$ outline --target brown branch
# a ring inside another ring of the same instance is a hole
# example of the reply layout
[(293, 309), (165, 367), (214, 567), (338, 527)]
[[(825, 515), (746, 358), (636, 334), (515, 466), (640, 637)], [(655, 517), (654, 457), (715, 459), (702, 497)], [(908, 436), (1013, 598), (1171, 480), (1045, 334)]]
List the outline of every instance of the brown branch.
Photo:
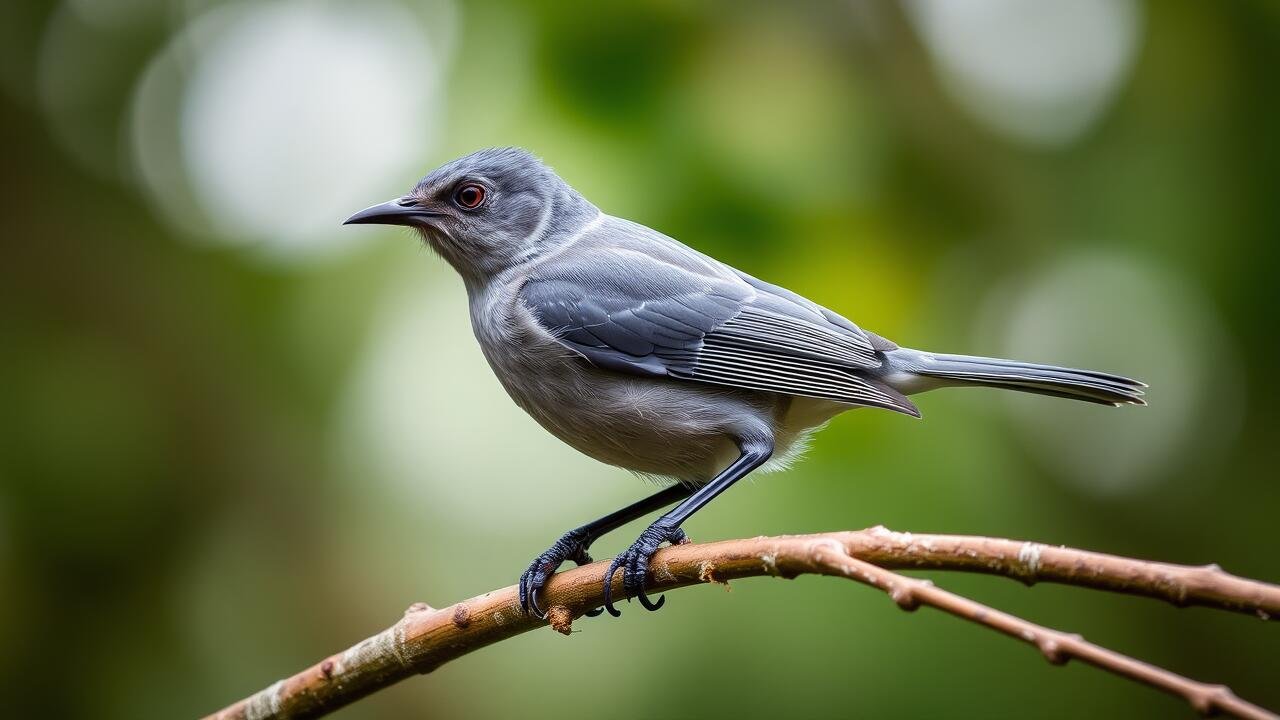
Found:
[[(805, 573), (844, 577), (881, 589), (907, 610), (925, 604), (1035, 645), (1050, 662), (1061, 663), (1074, 658), (1183, 698), (1201, 713), (1225, 712), (1243, 718), (1280, 718), (1235, 696), (1224, 686), (1201, 683), (1092, 644), (1079, 637), (1039, 626), (935, 587), (929, 582), (892, 573), (888, 568), (954, 570), (1003, 575), (1029, 583), (1047, 581), (1163, 599), (1179, 605), (1198, 605), (1253, 614), (1266, 620), (1280, 615), (1280, 587), (1230, 575), (1213, 565), (1198, 567), (1149, 562), (1074, 549), (994, 538), (897, 533), (878, 527), (861, 531), (799, 536), (764, 537), (664, 548), (652, 558), (650, 590), (658, 592), (695, 584), (766, 575), (791, 578)], [(209, 717), (217, 720), (318, 717), (417, 673), (427, 673), (453, 659), (545, 624), (520, 612), (514, 586), (496, 590), (440, 610), (416, 602), (395, 625), (341, 653), (332, 656)], [(542, 593), (554, 629), (567, 634), (573, 619), (602, 604), (602, 562), (556, 574)], [(615, 598), (622, 593), (620, 578), (613, 579)]]

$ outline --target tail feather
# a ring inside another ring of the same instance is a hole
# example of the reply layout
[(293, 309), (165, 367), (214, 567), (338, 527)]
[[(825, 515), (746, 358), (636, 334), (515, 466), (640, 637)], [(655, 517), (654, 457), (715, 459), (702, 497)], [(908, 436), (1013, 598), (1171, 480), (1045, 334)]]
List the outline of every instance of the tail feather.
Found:
[(1114, 374), (993, 358), (945, 354), (929, 353), (902, 348), (888, 353), (890, 373), (902, 383), (902, 378), (929, 378), (940, 382), (915, 384), (921, 389), (943, 385), (966, 385), (995, 387), (1116, 406), (1124, 404), (1145, 405), (1143, 388), (1147, 387), (1144, 383)]

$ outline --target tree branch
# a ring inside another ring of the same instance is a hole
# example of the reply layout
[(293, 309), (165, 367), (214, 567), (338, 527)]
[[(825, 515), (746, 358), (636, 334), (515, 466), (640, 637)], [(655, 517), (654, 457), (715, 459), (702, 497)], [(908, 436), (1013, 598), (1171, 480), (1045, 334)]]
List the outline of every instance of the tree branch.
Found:
[[(1180, 697), (1204, 714), (1224, 712), (1243, 718), (1280, 718), (1235, 696), (1227, 687), (1198, 682), (1087, 642), (1082, 638), (1037, 625), (935, 587), (930, 582), (897, 574), (889, 569), (944, 569), (1002, 575), (1028, 583), (1046, 581), (1162, 599), (1180, 606), (1197, 605), (1252, 614), (1265, 620), (1280, 616), (1280, 586), (1232, 576), (1214, 565), (1197, 567), (1151, 562), (1036, 543), (981, 537), (897, 533), (879, 526), (861, 531), (798, 536), (764, 537), (664, 548), (652, 558), (650, 591), (659, 592), (694, 584), (765, 575), (791, 578), (805, 573), (844, 577), (881, 589), (906, 610), (925, 604), (1032, 644), (1053, 664), (1074, 658)], [(416, 602), (394, 626), (210, 716), (215, 720), (318, 717), (417, 673), (426, 673), (458, 657), (545, 624), (520, 612), (514, 585), (439, 610)], [(556, 574), (541, 594), (553, 628), (567, 634), (573, 619), (602, 604), (602, 562)], [(615, 598), (622, 593), (620, 577), (614, 579)]]

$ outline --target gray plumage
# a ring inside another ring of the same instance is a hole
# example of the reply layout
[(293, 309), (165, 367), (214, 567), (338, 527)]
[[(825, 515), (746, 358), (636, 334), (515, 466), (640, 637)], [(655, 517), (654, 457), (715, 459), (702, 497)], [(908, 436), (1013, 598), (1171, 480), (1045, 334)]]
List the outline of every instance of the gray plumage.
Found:
[[(1003, 360), (927, 353), (901, 347), (790, 291), (752, 277), (645, 226), (603, 213), (530, 154), (517, 148), (479, 151), (434, 170), (402, 199), (365, 210), (348, 221), (413, 225), (465, 280), (474, 331), (487, 360), (510, 396), (546, 429), (590, 457), (640, 473), (672, 478), (694, 487), (708, 481), (753, 447), (774, 466), (785, 464), (811, 431), (845, 410), (875, 406), (919, 417), (908, 395), (946, 385), (992, 386), (1107, 404), (1143, 404), (1141, 383), (1114, 375)], [(476, 208), (465, 206), (479, 193)]]

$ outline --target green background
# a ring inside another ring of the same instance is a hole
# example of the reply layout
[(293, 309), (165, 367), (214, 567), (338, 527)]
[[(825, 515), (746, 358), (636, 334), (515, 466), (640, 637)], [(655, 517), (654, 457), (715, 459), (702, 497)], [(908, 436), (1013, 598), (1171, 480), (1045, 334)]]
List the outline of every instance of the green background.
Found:
[[(419, 33), (437, 50), (434, 86), (416, 66), (364, 83), (334, 75), (332, 101), (384, 123), (401, 111), (375, 84), (411, 98), (433, 123), (364, 199), (327, 208), (322, 190), (362, 173), (359, 157), (322, 173), (287, 175), (257, 225), (221, 221), (234, 214), (186, 176), (144, 180), (138, 144), (194, 173), (192, 130), (165, 151), (163, 133), (137, 124), (145, 71), (217, 2), (15, 3), (0, 8), (0, 228), (0, 398), (0, 717), (161, 718), (209, 712), (383, 628), (414, 600), (441, 606), (506, 584), (562, 531), (651, 491), (641, 480), (578, 456), (544, 433), (505, 398), (471, 339), (461, 282), (405, 231), (336, 227), (350, 212), (401, 193), (432, 166), (482, 146), (517, 144), (534, 150), (606, 211), (648, 224), (760, 277), (788, 286), (907, 346), (1100, 367), (1149, 380), (1151, 407), (1116, 410), (974, 390), (919, 397), (924, 421), (868, 410), (835, 419), (795, 469), (742, 482), (686, 525), (694, 540), (867, 527), (1016, 537), (1190, 564), (1216, 562), (1239, 574), (1278, 581), (1275, 382), (1280, 168), (1280, 15), (1274, 2), (1079, 4), (1127, 28), (1110, 39), (996, 2), (968, 18), (996, 36), (965, 35), (957, 18), (929, 26), (925, 3), (447, 3), (407, 2), (399, 32)], [(1077, 663), (1052, 668), (1033, 649), (928, 609), (909, 615), (872, 590), (831, 579), (753, 580), (676, 592), (658, 615), (627, 604), (622, 619), (580, 620), (568, 639), (546, 629), (503, 643), (355, 704), (340, 718), (741, 716), (1163, 717), (1191, 713), (1176, 700)], [(935, 574), (942, 586), (1280, 708), (1277, 628), (1247, 617), (1049, 585), (1029, 589), (1004, 579)], [(988, 66), (1037, 81), (994, 96), (948, 57), (1016, 49)], [(207, 107), (294, 126), (302, 138), (321, 119), (280, 103)], [(317, 204), (336, 247), (312, 251), (307, 227), (281, 252), (271, 242)], [(639, 522), (597, 544), (597, 558), (621, 550), (641, 529)], [(1028, 26), (1062, 40), (1007, 42)], [(289, 12), (340, 12), (328, 3), (286, 4)], [(155, 116), (182, 125), (198, 105)], [(270, 73), (270, 51), (251, 67)]]

